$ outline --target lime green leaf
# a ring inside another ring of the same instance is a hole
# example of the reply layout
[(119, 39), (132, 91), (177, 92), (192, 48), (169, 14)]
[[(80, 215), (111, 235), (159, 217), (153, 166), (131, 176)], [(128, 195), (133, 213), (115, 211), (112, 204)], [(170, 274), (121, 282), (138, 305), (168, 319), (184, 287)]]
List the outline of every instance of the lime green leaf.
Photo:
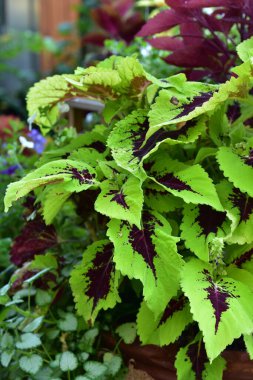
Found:
[(19, 181), (10, 184), (7, 189), (5, 199), (5, 211), (8, 211), (13, 202), (26, 195), (31, 191), (38, 187), (52, 184), (56, 184), (60, 182), (62, 186), (61, 189), (68, 192), (79, 192), (87, 189), (95, 184), (96, 171), (88, 165), (79, 161), (65, 160), (59, 160), (44, 165), (26, 176)]
[(223, 208), (218, 197), (215, 187), (213, 184), (211, 179), (205, 171), (200, 165), (194, 165), (190, 166), (170, 158), (166, 152), (161, 151), (152, 156), (150, 163), (150, 167), (147, 173), (151, 179), (152, 179), (163, 188), (174, 195), (180, 197), (187, 203), (191, 203), (208, 205), (217, 210), (223, 210)]
[(114, 259), (117, 268), (122, 274), (132, 278), (138, 279), (142, 282), (144, 296), (150, 308), (156, 313), (160, 313), (166, 306), (171, 297), (176, 295), (179, 285), (179, 276), (182, 265), (182, 261), (181, 257), (177, 252), (176, 242), (179, 240), (171, 235), (171, 228), (168, 222), (160, 215), (156, 213), (145, 211), (142, 217), (142, 228), (140, 229), (133, 225), (115, 219), (110, 221), (108, 225), (109, 228), (107, 233), (115, 248)]
[(252, 273), (253, 275), (253, 245), (248, 245), (244, 244), (246, 245), (236, 245), (228, 246), (225, 259), (227, 263), (229, 263), (238, 268), (241, 268), (246, 270)]
[(163, 312), (156, 319), (154, 313), (150, 310), (145, 302), (142, 303), (137, 318), (137, 326), (138, 334), (143, 344), (155, 344), (161, 346), (170, 344), (174, 342), (178, 339), (188, 324), (192, 322), (192, 317), (190, 311), (189, 304), (186, 298), (182, 295), (177, 298), (172, 298)]
[(218, 86), (211, 85), (194, 82), (186, 82), (181, 88), (181, 92), (171, 89), (161, 90), (151, 111), (149, 114), (151, 127), (149, 132), (148, 137), (161, 127), (165, 125), (173, 124), (190, 120), (203, 114), (214, 110), (229, 98), (244, 98), (248, 96), (248, 92), (251, 75), (251, 62), (249, 61), (237, 67), (233, 70), (237, 76), (231, 76), (230, 80)]
[(183, 206), (183, 200), (180, 198), (173, 195), (169, 193), (160, 186), (152, 181), (147, 182), (147, 180), (145, 183), (146, 185), (144, 189), (145, 198), (144, 201), (146, 205), (147, 205), (149, 209), (152, 209), (160, 213), (165, 213), (173, 211), (176, 209), (184, 207)]
[(71, 195), (71, 192), (65, 191), (63, 188), (62, 184), (57, 184), (53, 185), (48, 185), (43, 191), (40, 198), (41, 199), (42, 207), (42, 213), (46, 224), (48, 225), (52, 223), (55, 217), (61, 209), (65, 203)]
[(19, 363), (20, 367), (23, 371), (32, 375), (35, 375), (39, 370), (42, 367), (43, 361), (42, 357), (38, 355), (34, 354), (30, 356), (23, 356), (19, 359)]
[(64, 77), (59, 75), (57, 75), (44, 79), (34, 85), (29, 91), (27, 97), (27, 107), (29, 116), (35, 115), (35, 122), (41, 127), (42, 131), (46, 133), (55, 123), (60, 115), (60, 109), (58, 104), (66, 99), (77, 96), (79, 91), (73, 87), (70, 83), (68, 83)]
[(69, 351), (66, 351), (62, 353), (60, 359), (60, 367), (63, 372), (66, 372), (75, 370), (77, 368), (78, 364), (77, 358), (74, 353), (73, 353)]
[[(235, 153), (231, 148), (225, 147), (221, 147), (217, 154), (217, 158), (220, 168), (224, 173), (225, 177), (229, 178), (229, 181), (233, 183), (235, 187), (239, 189), (241, 192), (246, 193), (251, 197), (253, 197), (253, 167), (251, 163), (251, 152), (247, 155), (242, 156)], [(240, 173), (240, 175), (237, 174)]]
[(161, 90), (158, 95), (154, 104), (153, 104), (149, 113), (149, 119), (151, 128), (148, 134), (148, 137), (163, 126), (172, 124), (176, 124), (180, 122), (190, 120), (206, 111), (202, 109), (202, 105), (208, 102), (208, 101), (213, 95), (217, 89), (217, 86), (194, 82), (185, 82), (177, 89), (173, 88)]
[(125, 175), (119, 175), (113, 180), (105, 180), (100, 184), (101, 192), (98, 197), (95, 203), (95, 210), (103, 214), (116, 219), (126, 220), (135, 225), (140, 226), (141, 213), (142, 209), (143, 201), (143, 193), (141, 188), (141, 184), (139, 179), (133, 176), (125, 177)]
[(182, 232), (181, 235), (182, 239), (185, 240), (185, 245), (203, 261), (209, 261), (210, 247), (214, 238), (223, 238), (230, 234), (231, 230), (231, 221), (227, 217), (226, 211), (218, 211), (207, 205), (198, 205), (186, 204), (183, 209), (183, 220), (180, 227)]
[(245, 335), (243, 336), (246, 348), (247, 351), (251, 360), (253, 360), (253, 335), (251, 334), (249, 335)]
[(242, 61), (244, 62), (252, 58), (253, 54), (253, 37), (250, 38), (242, 42), (238, 45), (236, 49), (239, 56)]
[(208, 264), (203, 263), (199, 260), (193, 259), (186, 263), (181, 274), (182, 278), (181, 282), (182, 288), (185, 294), (189, 299), (193, 319), (197, 321), (202, 332), (206, 350), (208, 357), (212, 361), (229, 345), (242, 334), (250, 334), (253, 330), (253, 310), (251, 306), (253, 299), (253, 294), (249, 288), (242, 283), (226, 276), (217, 279), (212, 277), (212, 267)]
[(116, 332), (123, 340), (126, 344), (130, 344), (134, 342), (136, 338), (136, 324), (134, 323), (126, 323), (122, 325), (121, 324), (118, 328), (117, 326)]
[(134, 111), (129, 115), (117, 123), (116, 124), (107, 141), (108, 146), (111, 148), (113, 157), (118, 165), (122, 168), (130, 172), (136, 176), (140, 178), (145, 178), (145, 174), (142, 168), (142, 160), (147, 152), (143, 152), (140, 148), (145, 140), (146, 132), (149, 127), (145, 110), (137, 110), (139, 111)]
[(49, 252), (45, 253), (47, 254), (41, 255), (35, 255), (35, 256), (32, 262), (30, 263), (29, 268), (32, 269), (37, 269), (41, 270), (49, 268), (57, 269), (58, 267), (58, 263), (56, 257), (56, 256)]
[(84, 253), (82, 263), (76, 266), (71, 273), (70, 283), (76, 304), (78, 314), (83, 316), (85, 320), (94, 320), (101, 309), (106, 309), (114, 307), (116, 303), (120, 301), (118, 293), (119, 272), (115, 271), (115, 266), (112, 260), (113, 258), (113, 245), (107, 240), (103, 240), (94, 243), (88, 247)]
[(227, 242), (230, 244), (238, 243), (236, 244), (248, 244), (253, 242), (253, 237), (252, 233), (253, 225), (253, 198), (246, 193), (241, 192), (238, 188), (236, 188), (230, 183), (226, 181), (222, 181), (218, 186), (217, 184), (217, 189), (220, 199), (225, 210), (227, 210), (233, 220), (233, 230), (232, 235), (228, 237)]

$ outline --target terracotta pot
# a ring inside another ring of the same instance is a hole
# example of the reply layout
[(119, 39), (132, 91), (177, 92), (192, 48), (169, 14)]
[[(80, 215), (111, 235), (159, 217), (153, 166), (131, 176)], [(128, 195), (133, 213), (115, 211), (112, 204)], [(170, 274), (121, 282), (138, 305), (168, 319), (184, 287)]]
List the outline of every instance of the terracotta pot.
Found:
[[(129, 344), (122, 343), (119, 345), (125, 364), (134, 363), (134, 368), (142, 370), (149, 374), (154, 380), (177, 380), (176, 371), (174, 367), (174, 362), (177, 349), (176, 345), (172, 345), (169, 347), (163, 347), (163, 348), (153, 345), (149, 345), (141, 346), (137, 343)], [(248, 354), (246, 352), (234, 351), (225, 351), (223, 355), (227, 362), (227, 368), (224, 373), (223, 380), (253, 380), (253, 361), (250, 361)], [(104, 346), (110, 349), (114, 348), (116, 343), (113, 337), (106, 333), (102, 338), (102, 342)]]

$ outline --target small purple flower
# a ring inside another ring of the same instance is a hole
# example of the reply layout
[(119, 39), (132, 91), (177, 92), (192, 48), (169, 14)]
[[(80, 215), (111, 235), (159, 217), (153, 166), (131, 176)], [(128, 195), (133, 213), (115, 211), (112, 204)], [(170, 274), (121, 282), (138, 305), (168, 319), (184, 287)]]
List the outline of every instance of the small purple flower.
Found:
[(38, 154), (42, 154), (43, 150), (44, 151), (46, 143), (46, 140), (41, 134), (38, 130), (34, 129), (32, 129), (28, 134), (27, 136), (34, 142), (34, 148), (33, 148)]
[(0, 172), (1, 175), (13, 175), (15, 172), (19, 167), (19, 165), (11, 165), (11, 166), (6, 169), (5, 169), (1, 171)]

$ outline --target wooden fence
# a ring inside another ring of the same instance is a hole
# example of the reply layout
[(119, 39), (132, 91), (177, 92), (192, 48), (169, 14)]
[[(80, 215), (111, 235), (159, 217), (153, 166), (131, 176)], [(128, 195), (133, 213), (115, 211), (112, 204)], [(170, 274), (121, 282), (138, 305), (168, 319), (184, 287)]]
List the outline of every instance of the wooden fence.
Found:
[[(78, 16), (75, 7), (81, 3), (81, 0), (39, 0), (39, 31), (45, 36), (50, 36), (56, 39), (62, 39), (57, 29), (60, 23), (69, 22), (75, 22)], [(43, 54), (41, 58), (41, 69), (43, 72), (47, 72), (51, 70), (58, 61), (49, 54)], [(79, 44), (79, 40), (77, 35), (69, 37), (72, 41), (70, 49), (69, 47), (65, 53), (67, 57), (71, 57), (72, 52), (74, 54), (75, 49), (78, 49)]]

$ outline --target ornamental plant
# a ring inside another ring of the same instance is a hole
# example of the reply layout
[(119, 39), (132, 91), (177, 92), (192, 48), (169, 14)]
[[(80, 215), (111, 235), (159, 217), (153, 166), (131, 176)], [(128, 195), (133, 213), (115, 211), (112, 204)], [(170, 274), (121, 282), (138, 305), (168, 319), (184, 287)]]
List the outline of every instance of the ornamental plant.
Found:
[(168, 63), (186, 69), (187, 78), (195, 79), (205, 78), (211, 80), (223, 82), (227, 79), (231, 68), (237, 64), (236, 45), (252, 36), (253, 32), (253, 0), (165, 0), (167, 7), (153, 17), (149, 19), (139, 32), (138, 35), (144, 37), (149, 37), (148, 41), (154, 48), (170, 51), (170, 54), (164, 59)]
[(253, 113), (252, 81), (253, 65), (253, 39), (249, 39), (237, 46), (238, 58), (242, 62), (231, 70), (232, 76), (223, 84), (213, 84), (188, 81), (183, 73), (159, 80), (146, 72), (135, 57), (111, 57), (93, 67), (77, 69), (73, 75), (53, 76), (39, 82), (29, 91), (27, 99), (28, 110), (43, 133), (53, 135), (55, 126), (59, 124), (61, 104), (72, 97), (96, 98), (105, 104), (102, 123), (80, 133), (68, 143), (45, 151), (33, 170), (20, 180), (8, 186), (5, 199), (6, 212), (15, 201), (34, 191), (38, 210), (48, 227), (60, 216), (66, 202), (70, 202), (87, 227), (88, 240), (94, 241), (86, 248), (81, 261), (75, 264), (70, 274), (70, 283), (78, 314), (91, 324), (107, 310), (120, 307), (123, 286), (132, 287), (136, 295), (138, 311), (136, 318), (138, 335), (143, 344), (151, 343), (161, 346), (175, 343), (178, 348), (175, 363), (178, 379), (221, 379), (226, 363), (222, 355), (224, 350), (239, 338), (243, 340), (249, 354), (253, 359), (253, 233), (253, 133), (251, 128)]

